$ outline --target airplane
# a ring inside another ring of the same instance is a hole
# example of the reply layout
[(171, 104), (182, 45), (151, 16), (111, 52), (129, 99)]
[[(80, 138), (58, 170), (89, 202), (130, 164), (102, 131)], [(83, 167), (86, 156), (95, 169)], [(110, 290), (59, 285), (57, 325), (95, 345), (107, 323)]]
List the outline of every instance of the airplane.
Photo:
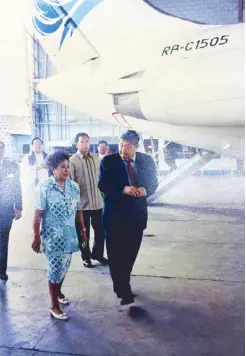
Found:
[(217, 153), (243, 159), (244, 152), (244, 24), (220, 25), (208, 25), (173, 16), (156, 7), (147, 0), (34, 0), (33, 24), (36, 36), (56, 68), (56, 73), (38, 84), (37, 89), (48, 97), (73, 108), (82, 113), (114, 125), (118, 125), (152, 136)]

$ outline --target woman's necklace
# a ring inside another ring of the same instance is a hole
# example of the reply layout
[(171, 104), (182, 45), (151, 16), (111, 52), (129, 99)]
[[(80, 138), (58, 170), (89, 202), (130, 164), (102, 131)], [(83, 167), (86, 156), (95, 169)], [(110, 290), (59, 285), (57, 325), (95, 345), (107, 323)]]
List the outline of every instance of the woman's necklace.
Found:
[(64, 183), (59, 183), (60, 188), (63, 190), (64, 190), (65, 185), (65, 181)]

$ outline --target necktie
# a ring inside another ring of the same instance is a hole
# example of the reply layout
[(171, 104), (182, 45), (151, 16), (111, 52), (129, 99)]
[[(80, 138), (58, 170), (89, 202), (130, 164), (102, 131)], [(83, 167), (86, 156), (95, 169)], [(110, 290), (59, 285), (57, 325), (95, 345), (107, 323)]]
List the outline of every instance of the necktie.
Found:
[(127, 168), (130, 180), (131, 185), (135, 187), (137, 187), (137, 175), (131, 163), (132, 162), (134, 161), (132, 160), (128, 160), (127, 163)]

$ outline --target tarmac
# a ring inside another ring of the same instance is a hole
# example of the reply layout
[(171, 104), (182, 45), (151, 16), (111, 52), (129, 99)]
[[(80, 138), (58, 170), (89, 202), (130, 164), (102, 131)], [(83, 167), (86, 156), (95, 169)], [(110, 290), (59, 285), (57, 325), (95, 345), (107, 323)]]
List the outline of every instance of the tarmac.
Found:
[(0, 356), (56, 356), (60, 355), (99, 356), (244, 356), (244, 181), (243, 177), (192, 177), (166, 195), (166, 204), (149, 207), (149, 225), (145, 231), (142, 246), (132, 274), (132, 290), (137, 294), (135, 306), (121, 307), (119, 301), (113, 293), (108, 268), (96, 263), (93, 269), (86, 269), (82, 265), (79, 253), (74, 254), (72, 263), (64, 284), (64, 294), (70, 299), (70, 304), (64, 308), (70, 319), (66, 322), (50, 318), (45, 256), (31, 251), (33, 207), (31, 198), (25, 209), (22, 219), (14, 223), (11, 233), (9, 257), (8, 282), (0, 281)]

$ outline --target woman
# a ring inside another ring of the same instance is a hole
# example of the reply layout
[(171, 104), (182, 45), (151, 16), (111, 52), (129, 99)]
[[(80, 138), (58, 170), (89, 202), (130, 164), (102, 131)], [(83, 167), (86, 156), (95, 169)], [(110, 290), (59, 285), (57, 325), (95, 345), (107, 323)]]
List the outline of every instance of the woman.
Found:
[(43, 142), (40, 138), (36, 137), (31, 141), (32, 147), (32, 151), (28, 156), (28, 162), (31, 167), (34, 167), (35, 171), (35, 185), (36, 185), (45, 181), (48, 177), (48, 173), (47, 168), (45, 162), (47, 155), (43, 150)]
[[(81, 207), (79, 184), (69, 179), (69, 156), (66, 152), (58, 150), (47, 157), (47, 164), (48, 168), (53, 175), (44, 183), (39, 185), (37, 188), (36, 207), (34, 219), (34, 239), (32, 245), (33, 250), (38, 253), (42, 245), (42, 249), (47, 258), (48, 266), (48, 278), (51, 301), (50, 314), (57, 319), (64, 320), (68, 320), (67, 316), (62, 310), (59, 303), (64, 304), (68, 304), (68, 299), (62, 294), (61, 289), (63, 282), (71, 262), (73, 252), (79, 251), (78, 239), (76, 231), (75, 222), (79, 225), (81, 232), (81, 237), (84, 248), (86, 245), (86, 232)], [(41, 223), (41, 234), (40, 231), (40, 222)]]

